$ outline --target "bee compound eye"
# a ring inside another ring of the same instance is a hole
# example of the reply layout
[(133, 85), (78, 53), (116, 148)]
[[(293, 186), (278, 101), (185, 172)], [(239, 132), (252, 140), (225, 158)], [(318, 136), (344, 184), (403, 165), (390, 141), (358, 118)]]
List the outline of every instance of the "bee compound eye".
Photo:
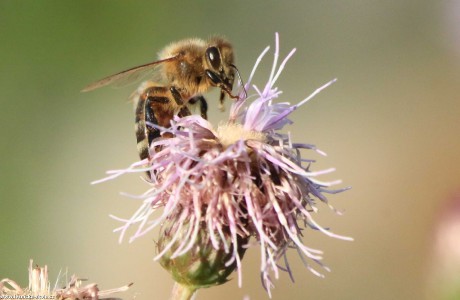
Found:
[(221, 63), (220, 53), (217, 47), (211, 46), (213, 47), (209, 47), (206, 51), (206, 56), (212, 67), (216, 70), (220, 69)]

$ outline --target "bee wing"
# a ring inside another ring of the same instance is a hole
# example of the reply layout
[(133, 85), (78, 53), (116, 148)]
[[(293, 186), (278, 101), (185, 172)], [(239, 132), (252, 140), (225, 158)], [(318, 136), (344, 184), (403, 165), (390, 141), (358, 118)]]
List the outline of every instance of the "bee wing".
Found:
[(134, 67), (104, 78), (90, 84), (83, 89), (82, 88), (82, 92), (86, 92), (90, 91), (109, 85), (122, 85), (133, 82), (154, 72), (155, 72), (157, 67), (162, 63), (176, 60), (180, 57), (180, 53), (178, 55), (168, 58), (152, 62), (142, 65)]

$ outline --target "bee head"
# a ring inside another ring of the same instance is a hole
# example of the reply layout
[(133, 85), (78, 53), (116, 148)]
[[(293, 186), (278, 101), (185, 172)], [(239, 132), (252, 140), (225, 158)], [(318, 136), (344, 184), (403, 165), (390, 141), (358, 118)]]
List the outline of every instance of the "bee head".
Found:
[(211, 85), (221, 88), (222, 92), (226, 93), (231, 97), (233, 97), (231, 93), (232, 91), (235, 73), (233, 65), (234, 59), (233, 48), (227, 40), (221, 38), (215, 37), (210, 40), (209, 46), (206, 50), (205, 55), (205, 74)]

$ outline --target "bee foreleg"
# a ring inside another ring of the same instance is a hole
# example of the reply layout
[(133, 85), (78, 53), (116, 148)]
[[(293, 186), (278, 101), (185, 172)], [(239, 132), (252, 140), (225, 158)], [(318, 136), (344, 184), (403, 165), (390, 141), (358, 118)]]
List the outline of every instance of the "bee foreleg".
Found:
[(208, 105), (206, 100), (203, 96), (199, 95), (201, 96), (196, 96), (192, 98), (187, 102), (193, 105), (198, 102), (199, 102), (200, 108), (200, 113), (201, 117), (207, 120), (207, 115)]

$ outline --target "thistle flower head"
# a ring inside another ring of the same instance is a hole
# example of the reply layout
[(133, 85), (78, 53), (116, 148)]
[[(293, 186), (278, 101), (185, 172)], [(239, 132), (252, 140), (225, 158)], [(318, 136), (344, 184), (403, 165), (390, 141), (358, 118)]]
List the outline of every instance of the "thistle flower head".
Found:
[[(296, 248), (308, 268), (318, 276), (323, 276), (309, 264), (313, 262), (328, 270), (320, 263), (322, 252), (305, 245), (302, 240), (304, 228), (310, 228), (336, 238), (349, 239), (332, 233), (315, 222), (312, 215), (317, 212), (316, 200), (329, 205), (325, 194), (337, 193), (347, 189), (330, 190), (330, 186), (339, 182), (322, 182), (316, 177), (334, 170), (311, 171), (310, 166), (314, 161), (303, 157), (304, 152), (324, 154), (313, 145), (293, 142), (290, 135), (281, 131), (285, 125), (293, 123), (288, 118), (291, 113), (336, 80), (330, 81), (296, 104), (274, 102), (282, 92), (274, 85), (288, 60), (294, 53), (294, 48), (278, 66), (279, 46), (277, 34), (273, 66), (267, 83), (262, 90), (251, 83), (258, 64), (270, 48), (265, 49), (257, 61), (245, 89), (251, 96), (245, 97), (242, 92), (239, 99), (232, 104), (229, 119), (215, 128), (207, 121), (198, 116), (176, 117), (169, 128), (161, 128), (153, 124), (149, 124), (171, 134), (172, 138), (158, 140), (152, 143), (150, 160), (136, 163), (125, 170), (111, 171), (111, 178), (130, 172), (150, 171), (152, 176), (150, 189), (140, 197), (142, 201), (141, 208), (129, 219), (116, 218), (124, 223), (117, 231), (121, 231), (120, 240), (129, 228), (137, 224), (137, 229), (131, 237), (132, 241), (160, 225), (173, 223), (160, 232), (158, 255), (154, 259), (176, 259), (189, 255), (191, 263), (196, 261), (197, 245), (205, 245), (210, 249), (228, 254), (220, 256), (222, 268), (238, 271), (239, 284), (241, 285), (241, 259), (252, 237), (260, 248), (261, 256), (261, 276), (263, 284), (269, 293), (273, 285), (271, 275), (277, 278), (280, 270), (291, 272), (285, 256), (288, 248)], [(160, 215), (154, 218), (153, 214), (162, 207)], [(280, 267), (279, 263), (284, 257), (285, 267)]]

